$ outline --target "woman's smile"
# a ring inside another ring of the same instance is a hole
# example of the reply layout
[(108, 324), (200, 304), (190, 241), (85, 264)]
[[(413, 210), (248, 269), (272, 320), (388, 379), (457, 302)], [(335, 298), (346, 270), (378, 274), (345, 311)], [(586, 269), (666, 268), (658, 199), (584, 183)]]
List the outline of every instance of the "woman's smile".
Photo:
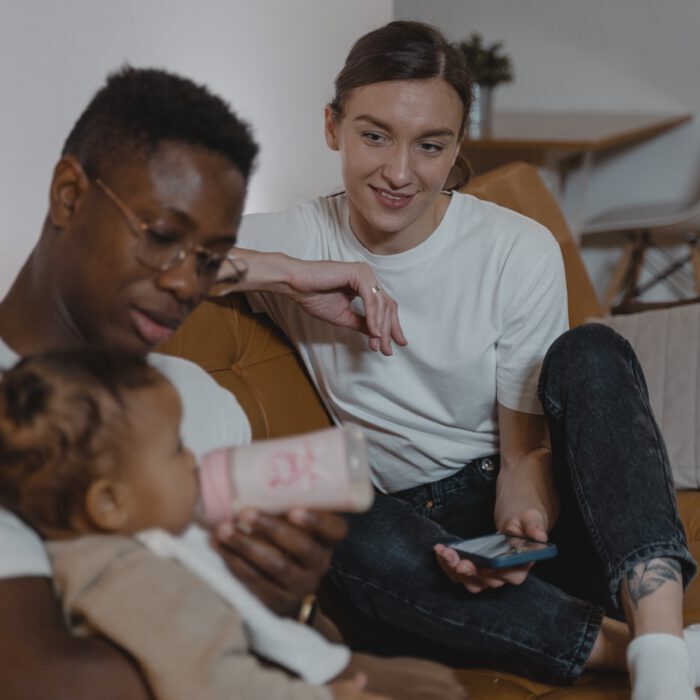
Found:
[(389, 190), (369, 185), (370, 189), (375, 193), (377, 199), (381, 205), (391, 209), (400, 209), (405, 207), (413, 201), (414, 195), (410, 194), (392, 192)]

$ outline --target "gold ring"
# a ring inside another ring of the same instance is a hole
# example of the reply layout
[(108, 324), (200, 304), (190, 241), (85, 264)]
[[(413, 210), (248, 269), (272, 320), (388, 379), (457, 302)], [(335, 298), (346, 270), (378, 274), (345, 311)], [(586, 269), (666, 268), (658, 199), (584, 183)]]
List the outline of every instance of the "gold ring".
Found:
[(298, 612), (297, 621), (301, 624), (312, 626), (317, 606), (316, 594), (311, 593), (304, 597), (299, 613)]

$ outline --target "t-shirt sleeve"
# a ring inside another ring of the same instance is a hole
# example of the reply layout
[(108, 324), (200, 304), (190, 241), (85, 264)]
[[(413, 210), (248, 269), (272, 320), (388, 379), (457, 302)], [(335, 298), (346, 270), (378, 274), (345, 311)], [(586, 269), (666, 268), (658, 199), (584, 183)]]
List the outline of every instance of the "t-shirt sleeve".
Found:
[(549, 240), (539, 240), (535, 245), (523, 246), (511, 252), (512, 265), (504, 271), (504, 287), (507, 291), (503, 297), (502, 324), (503, 331), (497, 345), (497, 401), (507, 408), (530, 414), (542, 414), (543, 410), (537, 396), (537, 386), (542, 363), (547, 350), (556, 338), (568, 329), (567, 297), (563, 263), (558, 245), (551, 236)]
[(43, 544), (38, 535), (12, 513), (0, 507), (0, 579), (32, 576), (51, 577), (51, 569), (48, 557)]
[(192, 450), (198, 460), (206, 452), (226, 446), (240, 444), (247, 444), (251, 439), (251, 431), (249, 422), (245, 413), (232, 393), (222, 387), (203, 369), (189, 360), (153, 353), (149, 357), (149, 361), (167, 377), (176, 387), (181, 398), (183, 407), (182, 434), (185, 445)]

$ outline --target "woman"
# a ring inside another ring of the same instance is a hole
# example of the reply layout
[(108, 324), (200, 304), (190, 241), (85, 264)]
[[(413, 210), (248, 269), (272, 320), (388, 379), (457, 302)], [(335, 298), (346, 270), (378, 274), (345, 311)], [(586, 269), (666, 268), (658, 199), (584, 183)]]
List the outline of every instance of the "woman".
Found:
[[(584, 669), (625, 669), (627, 656), (635, 698), (694, 698), (694, 673), (682, 636), (681, 601), (683, 586), (695, 571), (678, 516), (664, 446), (649, 408), (644, 380), (631, 348), (609, 329), (594, 325), (567, 332), (565, 281), (558, 246), (545, 228), (515, 213), (444, 188), (458, 159), (471, 99), (471, 81), (460, 55), (436, 29), (416, 22), (394, 22), (364, 36), (354, 45), (336, 82), (336, 98), (325, 108), (325, 140), (341, 157), (344, 193), (301, 204), (291, 211), (245, 217), (239, 237), (241, 247), (312, 259), (367, 262), (379, 281), (372, 290), (380, 298), (387, 293), (398, 302), (407, 343), (388, 358), (369, 352), (350, 331), (317, 322), (286, 301), (264, 295), (255, 298), (295, 342), (334, 420), (357, 422), (367, 430), (377, 498), (370, 513), (352, 518), (349, 537), (336, 549), (329, 585), (335, 598), (362, 614), (389, 653), (405, 645), (464, 664), (477, 660), (530, 673), (550, 682), (573, 682)], [(445, 545), (453, 537), (472, 537), (498, 530), (558, 544), (560, 555), (551, 562), (499, 571), (478, 568)]]

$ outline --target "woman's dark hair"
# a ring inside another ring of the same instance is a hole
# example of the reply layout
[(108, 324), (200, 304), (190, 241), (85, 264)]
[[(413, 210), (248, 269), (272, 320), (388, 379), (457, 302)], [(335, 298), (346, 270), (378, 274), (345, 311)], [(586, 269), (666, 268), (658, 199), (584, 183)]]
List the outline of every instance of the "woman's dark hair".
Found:
[(236, 167), (247, 180), (253, 169), (258, 149), (247, 124), (238, 118), (227, 103), (203, 86), (183, 77), (158, 69), (142, 69), (126, 66), (108, 76), (106, 83), (95, 95), (80, 116), (67, 138), (63, 150), (63, 155), (70, 154), (76, 157), (89, 177), (95, 178), (111, 166), (122, 163), (127, 156), (135, 154), (151, 155), (163, 141), (181, 142), (205, 148), (224, 157)]
[[(472, 99), (472, 80), (462, 52), (455, 46), (434, 26), (415, 21), (394, 21), (360, 37), (352, 47), (340, 72), (335, 81), (335, 95), (329, 106), (336, 119), (342, 118), (344, 105), (353, 89), (386, 81), (442, 79), (453, 88), (462, 103), (463, 117), (459, 136), (463, 135), (466, 126)], [(465, 161), (459, 157), (458, 166), (465, 176), (454, 187), (462, 186), (468, 178), (469, 169)]]
[(52, 352), (26, 358), (0, 376), (0, 504), (13, 511), (35, 528), (71, 529), (71, 518), (82, 511), (86, 490), (96, 477), (111, 474), (121, 453), (126, 414), (124, 401), (126, 392), (150, 387), (166, 379), (141, 357), (120, 350), (95, 348)]

